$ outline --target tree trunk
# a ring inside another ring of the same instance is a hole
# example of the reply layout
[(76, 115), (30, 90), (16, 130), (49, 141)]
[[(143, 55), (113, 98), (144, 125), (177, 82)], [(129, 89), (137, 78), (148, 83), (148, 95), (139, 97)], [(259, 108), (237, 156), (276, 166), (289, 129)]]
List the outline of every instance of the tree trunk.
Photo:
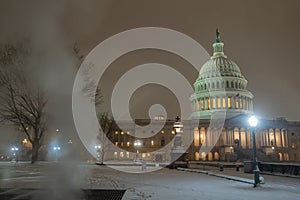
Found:
[(32, 165), (34, 163), (38, 160), (39, 144), (39, 140), (34, 140), (32, 144), (32, 154), (31, 161)]

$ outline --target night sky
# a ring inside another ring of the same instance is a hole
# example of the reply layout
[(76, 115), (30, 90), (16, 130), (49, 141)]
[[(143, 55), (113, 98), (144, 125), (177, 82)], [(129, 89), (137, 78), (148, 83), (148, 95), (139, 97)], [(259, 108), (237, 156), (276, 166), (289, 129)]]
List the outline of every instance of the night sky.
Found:
[[(50, 115), (50, 122), (49, 131), (53, 131), (58, 127), (65, 133), (75, 132), (71, 108), (71, 97), (74, 78), (78, 67), (78, 62), (72, 51), (72, 47), (76, 42), (81, 54), (86, 55), (100, 42), (113, 35), (129, 29), (141, 27), (162, 27), (177, 30), (189, 36), (197, 41), (210, 53), (212, 52), (212, 44), (215, 38), (215, 29), (219, 27), (221, 34), (221, 39), (225, 44), (225, 54), (231, 59), (237, 63), (248, 82), (248, 88), (255, 96), (254, 110), (259, 115), (269, 119), (286, 116), (288, 120), (300, 120), (300, 95), (299, 91), (300, 81), (299, 77), (300, 71), (299, 63), (300, 43), (300, 22), (300, 2), (296, 0), (257, 0), (247, 1), (233, 0), (187, 1), (171, 0), (155, 1), (143, 0), (119, 1), (115, 0), (97, 1), (83, 1), (79, 0), (71, 1), (20, 1), (2, 0), (0, 8), (0, 43), (25, 41), (31, 52), (30, 64), (27, 71), (31, 78), (48, 91), (49, 101), (47, 109)], [(109, 93), (113, 83), (122, 73), (138, 64), (153, 62), (159, 62), (169, 64), (179, 70), (189, 69), (188, 63), (172, 54), (155, 50), (144, 50), (130, 53), (121, 57), (113, 63), (100, 83), (104, 96), (103, 108), (108, 105)], [(176, 101), (169, 102), (173, 95), (164, 88), (156, 86), (146, 86), (137, 91), (131, 102), (132, 116), (138, 118), (146, 117), (148, 110), (142, 110), (153, 103), (161, 101), (170, 111), (170, 119), (177, 115), (178, 110)], [(198, 75), (195, 71), (186, 70), (185, 74), (190, 82), (194, 82)], [(163, 99), (152, 93), (159, 90), (165, 93)]]

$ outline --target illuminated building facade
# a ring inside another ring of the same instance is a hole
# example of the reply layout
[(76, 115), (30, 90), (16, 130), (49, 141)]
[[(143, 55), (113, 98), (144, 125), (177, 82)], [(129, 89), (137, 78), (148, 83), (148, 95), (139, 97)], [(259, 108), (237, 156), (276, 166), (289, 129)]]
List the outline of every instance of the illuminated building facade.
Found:
[[(194, 84), (195, 93), (190, 97), (192, 110), (191, 120), (199, 120), (199, 126), (194, 128), (193, 133), (193, 141), (188, 150), (188, 156), (189, 160), (215, 161), (239, 161), (252, 159), (252, 144), (253, 144), (250, 127), (247, 120), (253, 113), (253, 94), (247, 90), (247, 81), (241, 72), (237, 64), (229, 59), (224, 53), (224, 45), (221, 41), (218, 30), (216, 40), (213, 45), (213, 54), (210, 59), (204, 64), (200, 71), (197, 79)], [(259, 160), (264, 161), (300, 161), (300, 122), (296, 122), (288, 121), (284, 118), (279, 118), (275, 120), (260, 119), (259, 125), (256, 128), (256, 133), (257, 155)], [(151, 138), (141, 139), (142, 146), (138, 147), (133, 146), (135, 140), (134, 136), (135, 129), (134, 125), (126, 130), (115, 130), (110, 139), (117, 146), (123, 150), (114, 150), (113, 159), (133, 159), (133, 152), (138, 148), (144, 160), (155, 161), (163, 161), (168, 160), (168, 152), (152, 153), (172, 141), (175, 134), (173, 127), (175, 120), (168, 120), (162, 130)], [(221, 113), (225, 120), (222, 130), (219, 131), (210, 125), (212, 115), (217, 115)], [(149, 123), (149, 120), (142, 120), (136, 120), (136, 124), (145, 125)], [(158, 124), (164, 118), (161, 116), (156, 119)], [(183, 129), (183, 137), (185, 137), (185, 126)]]

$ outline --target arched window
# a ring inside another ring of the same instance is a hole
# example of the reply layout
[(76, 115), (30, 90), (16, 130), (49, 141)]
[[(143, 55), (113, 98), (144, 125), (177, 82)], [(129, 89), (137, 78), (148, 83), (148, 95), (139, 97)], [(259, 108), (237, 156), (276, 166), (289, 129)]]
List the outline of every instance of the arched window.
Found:
[(227, 104), (228, 108), (231, 108), (232, 107), (231, 102), (231, 97), (227, 97)]
[(234, 88), (234, 82), (231, 82), (231, 88)]
[(237, 90), (238, 86), (238, 83), (236, 81), (235, 83), (235, 87)]
[(208, 89), (207, 88), (207, 85), (205, 83), (204, 85), (204, 90)]
[(226, 101), (225, 97), (222, 97), (222, 108), (226, 108)]
[(217, 89), (221, 87), (220, 86), (219, 82), (217, 82), (217, 86), (216, 87)]
[(212, 109), (216, 109), (217, 108), (216, 103), (216, 98), (212, 98)]
[(200, 158), (199, 152), (195, 152), (195, 160), (199, 160)]
[(203, 152), (201, 154), (201, 158), (204, 162), (206, 159), (206, 154), (207, 153)]
[(220, 109), (221, 107), (221, 98), (219, 97), (217, 97), (217, 108)]
[(212, 83), (212, 87), (214, 90), (215, 86), (215, 83), (213, 81)]
[(220, 153), (216, 152), (214, 154), (214, 160), (219, 160), (219, 154)]

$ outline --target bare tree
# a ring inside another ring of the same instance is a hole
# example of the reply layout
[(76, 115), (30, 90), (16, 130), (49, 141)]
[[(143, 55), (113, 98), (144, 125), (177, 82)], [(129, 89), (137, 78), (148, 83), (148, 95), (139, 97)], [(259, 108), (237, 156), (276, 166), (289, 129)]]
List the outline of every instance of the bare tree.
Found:
[(39, 149), (41, 145), (41, 141), (46, 129), (46, 117), (44, 111), (47, 101), (43, 92), (39, 89), (33, 89), (33, 87), (29, 87), (26, 77), (20, 68), (24, 66), (21, 58), (23, 55), (23, 50), (13, 45), (6, 45), (0, 48), (0, 62), (1, 66), (0, 71), (0, 113), (1, 121), (4, 121), (21, 128), (32, 145), (32, 155), (31, 162), (34, 163), (38, 158)]
[[(97, 164), (103, 165), (104, 164), (104, 160), (105, 154), (109, 149), (109, 142), (110, 144), (109, 137), (111, 136), (113, 129), (115, 126), (115, 122), (112, 116), (111, 116), (106, 112), (99, 112), (99, 109), (98, 112), (98, 116), (97, 114), (99, 124), (101, 128), (97, 136), (97, 140), (99, 144), (99, 145), (96, 146), (97, 156), (100, 156), (96, 159), (101, 162)], [(88, 64), (82, 74), (84, 78), (82, 92), (85, 95), (93, 102), (96, 108), (100, 108), (103, 102), (103, 96), (100, 88), (98, 84), (91, 78), (93, 71), (92, 73), (92, 68), (94, 67), (92, 63), (88, 63)], [(73, 47), (73, 51), (78, 61), (78, 67), (79, 67), (83, 60), (85, 56), (81, 53), (80, 49), (77, 45), (77, 43), (75, 43)]]
[(101, 127), (101, 129), (99, 132), (97, 139), (98, 140), (100, 144), (100, 148), (98, 150), (97, 154), (101, 155), (100, 156), (100, 164), (103, 165), (104, 163), (104, 159), (105, 153), (109, 150), (110, 144), (110, 138), (114, 128), (116, 125), (114, 120), (113, 117), (109, 116), (108, 113), (101, 113), (98, 117), (99, 123)]
[[(92, 70), (93, 64), (89, 63), (86, 69), (86, 70), (83, 71), (83, 75), (85, 78), (83, 83), (81, 83), (85, 85), (84, 86), (82, 90), (83, 94), (84, 94), (92, 100), (93, 98), (93, 102), (97, 108), (99, 106), (103, 103), (103, 96), (101, 90), (96, 82), (91, 79)], [(78, 46), (76, 42), (75, 42), (73, 46), (73, 52), (77, 59), (77, 67), (79, 68), (83, 61), (85, 57), (85, 55), (81, 53), (81, 49)], [(92, 97), (95, 96), (95, 98)]]

